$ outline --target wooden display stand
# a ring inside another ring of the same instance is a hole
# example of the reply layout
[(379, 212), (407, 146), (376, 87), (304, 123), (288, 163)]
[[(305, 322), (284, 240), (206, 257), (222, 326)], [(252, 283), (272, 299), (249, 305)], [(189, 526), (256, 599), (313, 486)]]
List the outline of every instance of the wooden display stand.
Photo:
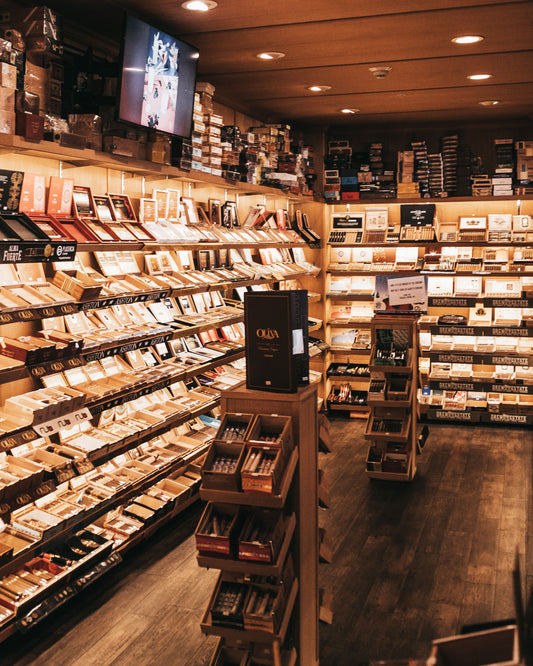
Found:
[[(412, 481), (416, 472), (416, 404), (417, 360), (416, 316), (390, 315), (381, 315), (377, 314), (372, 323), (372, 349), (369, 367), (371, 376), (368, 404), (371, 408), (364, 437), (371, 442), (366, 463), (366, 472), (369, 477), (375, 479), (399, 481)], [(397, 350), (406, 356), (398, 366), (396, 358), (379, 358), (384, 335), (396, 340)], [(374, 385), (376, 392), (371, 394)]]
[[(316, 385), (299, 388), (298, 393), (284, 394), (238, 389), (223, 392), (221, 401), (222, 413), (271, 414), (291, 416), (295, 448), (292, 456), (298, 463), (286, 496), (296, 517), (296, 528), (292, 546), (298, 595), (291, 618), (295, 623), (297, 634), (295, 638), (298, 663), (304, 666), (318, 665), (318, 620), (319, 614), (318, 559), (319, 540), (318, 527), (318, 465), (317, 390)], [(202, 498), (219, 502), (249, 504), (248, 498), (254, 496), (241, 493), (201, 490)], [(283, 635), (271, 635), (275, 663), (282, 663), (280, 648), (287, 626), (283, 622)], [(268, 635), (249, 636), (249, 632), (244, 630), (236, 632), (242, 640), (255, 640), (268, 643)], [(211, 632), (211, 627), (203, 624), (202, 628), (207, 633), (223, 635), (226, 630), (229, 638), (235, 638), (235, 630), (219, 628)], [(248, 571), (246, 561), (238, 564), (243, 574)], [(261, 499), (274, 499), (267, 496), (258, 498), (254, 505)], [(290, 472), (290, 464), (286, 471), (286, 477)], [(281, 507), (285, 499), (279, 497)], [(259, 566), (251, 565), (255, 572)]]

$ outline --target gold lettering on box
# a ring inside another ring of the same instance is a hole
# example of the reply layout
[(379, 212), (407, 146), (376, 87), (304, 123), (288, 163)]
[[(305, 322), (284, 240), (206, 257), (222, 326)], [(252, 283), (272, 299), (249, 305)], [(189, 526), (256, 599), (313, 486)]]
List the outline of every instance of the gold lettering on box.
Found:
[(31, 502), (31, 496), (27, 493), (25, 493), (17, 497), (15, 501), (18, 506), (23, 506)]
[(268, 328), (266, 329), (257, 329), (256, 334), (258, 338), (263, 339), (271, 340), (274, 339), (279, 338), (278, 330), (274, 329)]

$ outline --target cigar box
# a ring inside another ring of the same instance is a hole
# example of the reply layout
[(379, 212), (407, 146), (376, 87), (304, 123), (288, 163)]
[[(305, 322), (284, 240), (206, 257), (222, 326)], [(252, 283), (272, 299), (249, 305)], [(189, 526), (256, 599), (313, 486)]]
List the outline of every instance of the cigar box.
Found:
[(53, 396), (39, 391), (34, 391), (29, 393), (11, 397), (7, 399), (5, 405), (7, 410), (15, 410), (19, 413), (26, 415), (26, 417), (31, 419), (32, 423), (36, 425), (55, 418), (60, 414)]
[(244, 628), (243, 614), (245, 601), (248, 590), (248, 584), (231, 579), (225, 580), (223, 576), (220, 576), (208, 606), (208, 614), (213, 625), (232, 627), (240, 629)]
[(226, 557), (236, 557), (236, 540), (242, 521), (242, 513), (240, 507), (236, 505), (213, 504), (209, 502), (205, 509), (195, 532), (196, 549), (202, 554), (218, 555)]
[(76, 272), (75, 276), (68, 275), (62, 271), (56, 271), (52, 282), (61, 290), (71, 295), (78, 300), (90, 300), (98, 297), (102, 289), (103, 284), (96, 281), (80, 271)]
[(190, 491), (188, 486), (182, 484), (176, 480), (170, 479), (164, 479), (153, 486), (163, 495), (161, 496), (168, 498), (168, 499), (177, 512), (181, 505), (189, 495)]
[(96, 216), (100, 224), (107, 232), (121, 241), (130, 242), (134, 242), (138, 240), (129, 228), (116, 220), (112, 203), (109, 195), (93, 195)]
[(115, 510), (110, 512), (95, 522), (96, 525), (99, 525), (110, 531), (115, 533), (121, 537), (123, 537), (122, 541), (132, 536), (142, 530), (144, 526), (142, 522), (130, 516), (127, 516), (119, 512), (119, 510)]
[(29, 336), (25, 336), (21, 339), (0, 338), (0, 353), (5, 356), (21, 361), (27, 364), (33, 364), (41, 362), (45, 360), (43, 354), (43, 346), (33, 343)]
[(25, 307), (41, 307), (54, 304), (50, 298), (33, 287), (29, 285), (18, 284), (13, 286), (7, 287), (5, 291), (9, 292), (10, 296), (22, 301)]
[(383, 458), (381, 468), (383, 472), (394, 473), (407, 473), (409, 467), (410, 451), (407, 444), (402, 442), (387, 442), (386, 450), (383, 453)]
[(4, 496), (21, 494), (32, 488), (37, 487), (43, 480), (44, 470), (40, 467), (22, 457), (8, 456), (3, 456), (0, 462), (0, 472), (14, 478), (14, 483), (12, 487), (13, 493), (7, 493), (8, 488), (4, 486), (3, 491)]
[(303, 290), (254, 293), (245, 293), (245, 319), (247, 346), (247, 387), (253, 389), (295, 392), (300, 384), (308, 383), (309, 358), (307, 341), (308, 333), (307, 292)]
[(247, 513), (238, 537), (238, 559), (269, 563), (275, 562), (285, 534), (286, 523), (282, 514), (278, 511), (260, 510), (254, 510)]
[(236, 647), (231, 647), (220, 642), (212, 659), (211, 666), (249, 666), (250, 660), (250, 652), (246, 649), (240, 649)]
[(145, 507), (150, 510), (154, 512), (157, 518), (165, 514), (169, 510), (169, 506), (168, 502), (146, 493), (145, 493), (134, 498), (133, 502), (141, 507)]
[(50, 537), (61, 529), (62, 523), (61, 519), (41, 509), (34, 505), (30, 505), (14, 511), (11, 516), (11, 523), (13, 528), (18, 531), (35, 539), (42, 539)]
[(76, 522), (79, 516), (84, 510), (82, 506), (68, 502), (63, 499), (56, 493), (53, 493), (43, 498), (41, 498), (35, 501), (35, 505), (44, 511), (55, 516), (61, 520), (63, 529), (69, 526), (74, 522)]
[(0, 545), (5, 551), (12, 550), (13, 556), (18, 556), (31, 548), (35, 544), (36, 538), (26, 534), (17, 531), (9, 525), (6, 526), (1, 520), (0, 525), (2, 529), (0, 532)]
[(281, 584), (277, 586), (271, 585), (250, 585), (244, 605), (243, 621), (245, 630), (254, 630), (265, 631), (271, 633), (275, 633), (279, 627), (283, 614), (285, 602), (285, 595)]
[(102, 502), (109, 500), (113, 495), (111, 491), (91, 484), (86, 474), (79, 477), (72, 478), (69, 482), (71, 489), (70, 491), (66, 491), (61, 494), (62, 498), (69, 502), (79, 504), (86, 508), (92, 508), (99, 505)]
[(133, 502), (128, 504), (123, 507), (123, 515), (139, 521), (144, 525), (148, 525), (156, 520), (156, 511), (145, 506)]
[(84, 339), (59, 330), (50, 329), (46, 330), (37, 331), (36, 335), (55, 344), (57, 349), (61, 351), (61, 356), (68, 356), (79, 352), (83, 349)]
[(391, 401), (400, 400), (408, 400), (411, 392), (411, 382), (410, 378), (396, 375), (393, 375), (388, 378), (386, 390), (386, 399)]
[(393, 438), (398, 439), (407, 437), (410, 429), (411, 420), (411, 416), (405, 409), (393, 407), (375, 407), (372, 412), (367, 424), (365, 433), (365, 437), (377, 439), (383, 438), (388, 439)]
[(155, 239), (137, 219), (131, 201), (127, 195), (109, 194), (115, 220), (118, 221), (134, 235), (137, 240), (144, 241), (150, 241)]
[(0, 469), (0, 501), (8, 500), (21, 493), (22, 491), (19, 484), (20, 479), (12, 474), (3, 469)]
[(248, 446), (246, 456), (241, 468), (241, 484), (243, 492), (248, 493), (257, 493), (276, 494), (283, 474), (285, 463), (285, 459), (281, 448), (274, 449), (266, 447)]
[(31, 448), (23, 454), (25, 458), (50, 474), (53, 474), (57, 471), (62, 471), (67, 472), (72, 469), (70, 459), (39, 447), (40, 448)]
[(270, 448), (280, 448), (285, 454), (291, 451), (293, 445), (292, 432), (292, 423), (291, 418), (287, 416), (259, 414), (255, 416), (249, 430), (245, 441), (247, 445), (256, 446), (267, 446)]

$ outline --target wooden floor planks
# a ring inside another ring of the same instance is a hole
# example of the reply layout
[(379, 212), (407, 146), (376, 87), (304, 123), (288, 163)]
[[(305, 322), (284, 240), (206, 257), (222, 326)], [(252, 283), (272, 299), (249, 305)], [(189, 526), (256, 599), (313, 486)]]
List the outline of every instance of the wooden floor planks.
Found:
[[(367, 480), (362, 470), (366, 445), (356, 424), (351, 423), (349, 429), (338, 419), (331, 423), (334, 451), (321, 463), (329, 476), (335, 478), (337, 468), (342, 469), (344, 488), (351, 486), (351, 493), (339, 502), (333, 485), (329, 521), (337, 530), (337, 512), (356, 511), (351, 506), (378, 507), (372, 522), (368, 517), (350, 523), (343, 515), (339, 521), (351, 527), (350, 531), (338, 534), (335, 556), (331, 564), (321, 564), (321, 572), (331, 567), (328, 579), (333, 579), (339, 592), (334, 599), (334, 621), (332, 626), (321, 627), (321, 664), (337, 665), (345, 645), (353, 664), (373, 659), (428, 657), (431, 639), (456, 634), (462, 625), (513, 617), (511, 573), (517, 546), (528, 577), (533, 574), (531, 547), (533, 433), (527, 430), (507, 430), (479, 427), (433, 425), (414, 482), (408, 486)], [(350, 459), (355, 462), (348, 473), (346, 461)], [(352, 553), (353, 567), (348, 566), (348, 553)], [(376, 549), (376, 536), (381, 549)]]
[[(363, 474), (366, 445), (362, 437), (364, 421), (335, 418), (331, 424), (333, 452), (319, 456), (331, 486), (330, 509), (320, 511), (320, 524), (325, 526), (333, 551), (333, 562), (320, 564), (320, 585), (333, 593), (333, 625), (320, 625), (320, 659), (323, 666), (353, 666), (371, 659), (426, 658), (432, 639), (456, 633), (462, 625), (510, 617), (514, 615), (511, 576), (517, 546), (529, 585), (533, 584), (533, 502), (532, 479), (533, 433), (528, 431), (440, 425), (430, 426), (430, 434), (413, 484), (396, 484), (370, 480)], [(202, 511), (198, 504), (126, 556), (125, 562), (29, 634), (11, 638), (1, 648), (0, 663), (9, 665), (38, 664), (57, 666), (208, 666), (217, 639), (203, 637), (198, 626), (219, 572), (198, 568), (192, 534)]]

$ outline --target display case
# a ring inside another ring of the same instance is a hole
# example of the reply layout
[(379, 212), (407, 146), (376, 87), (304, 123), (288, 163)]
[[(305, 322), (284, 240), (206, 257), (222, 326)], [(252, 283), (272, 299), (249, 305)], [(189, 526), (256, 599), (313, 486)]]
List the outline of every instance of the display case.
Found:
[[(533, 272), (531, 228), (533, 205), (530, 197), (506, 197), (392, 201), (378, 206), (385, 221), (380, 243), (374, 243), (376, 203), (369, 201), (330, 206), (331, 217), (325, 290), (327, 300), (326, 323), (326, 340), (331, 343), (325, 392), (331, 394), (333, 407), (338, 409), (335, 396), (352, 398), (356, 391), (368, 392), (368, 380), (351, 369), (344, 378), (337, 368), (364, 365), (370, 355), (357, 340), (365, 341), (366, 320), (365, 307), (370, 311), (373, 297), (372, 280), (384, 273), (418, 273), (428, 275), (429, 309), (420, 321), (418, 405), (422, 418), (441, 421), (502, 423), (527, 425), (532, 422), (529, 376)], [(357, 217), (361, 233), (357, 236), (335, 232), (338, 219)], [(511, 366), (512, 370), (502, 374), (498, 366)], [(499, 396), (500, 408), (495, 412), (495, 396)], [(449, 364), (449, 371), (443, 376), (443, 364)], [(371, 226), (365, 228), (370, 214)]]

